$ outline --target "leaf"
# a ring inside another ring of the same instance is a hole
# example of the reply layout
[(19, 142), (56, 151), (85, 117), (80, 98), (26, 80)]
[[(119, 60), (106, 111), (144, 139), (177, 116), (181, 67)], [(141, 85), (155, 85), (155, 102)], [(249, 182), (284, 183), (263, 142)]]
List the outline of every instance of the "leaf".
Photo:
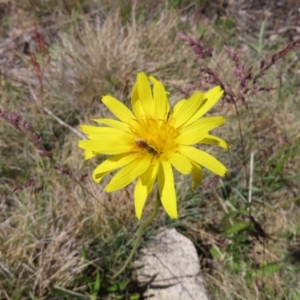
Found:
[(232, 217), (234, 218), (235, 217), (242, 215), (247, 215), (248, 213), (247, 209), (239, 209), (241, 210), (237, 210), (226, 213), (222, 220), (223, 221), (224, 221)]
[(100, 274), (98, 270), (97, 271), (96, 280), (94, 286), (94, 291), (98, 293), (100, 289), (101, 285), (101, 283)]
[(276, 166), (272, 173), (273, 173), (273, 176), (276, 177), (281, 171), (284, 166), (285, 162), (286, 159), (282, 159)]
[(221, 251), (217, 246), (214, 246), (214, 247), (210, 249), (210, 253), (213, 257), (214, 258), (218, 260), (221, 260), (222, 259), (224, 255)]
[(89, 256), (85, 246), (83, 244), (81, 251), (82, 257), (88, 262), (92, 261), (91, 260)]
[(127, 287), (127, 286), (130, 281), (127, 281), (119, 283), (119, 289), (120, 291), (124, 291)]
[(257, 48), (258, 52), (261, 52), (263, 48), (264, 44), (264, 43), (263, 39), (264, 41), (265, 30), (267, 22), (267, 17), (261, 24), (259, 35), (259, 39)]
[(82, 300), (85, 299), (90, 300), (90, 297), (85, 295), (74, 292), (63, 288), (61, 288), (57, 287), (53, 289), (53, 293), (60, 296), (71, 296), (71, 299), (78, 299)]
[(261, 266), (257, 271), (253, 273), (253, 277), (262, 277), (271, 275), (275, 273), (279, 270), (279, 263), (271, 263)]
[(72, 282), (77, 283), (87, 284), (95, 282), (94, 281), (94, 279), (93, 278), (85, 277), (75, 277), (74, 281)]
[(140, 299), (140, 295), (138, 294), (134, 294), (130, 296), (129, 300), (139, 300)]
[(238, 232), (243, 230), (249, 227), (250, 225), (250, 223), (248, 222), (237, 222), (235, 223), (229, 227), (223, 232), (226, 234), (230, 234)]
[(109, 293), (113, 293), (118, 291), (118, 284), (115, 284), (107, 288), (107, 290)]
[(123, 291), (125, 290), (127, 286), (130, 281), (125, 281), (123, 282), (122, 282), (115, 284), (111, 286), (107, 289), (108, 291), (108, 292), (112, 293), (114, 292)]

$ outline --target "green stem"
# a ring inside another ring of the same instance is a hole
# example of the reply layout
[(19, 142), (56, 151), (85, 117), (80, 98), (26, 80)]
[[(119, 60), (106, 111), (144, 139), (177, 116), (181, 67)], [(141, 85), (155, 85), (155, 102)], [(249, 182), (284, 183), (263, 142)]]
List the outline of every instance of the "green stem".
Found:
[(137, 232), (137, 236), (133, 249), (132, 249), (130, 254), (124, 264), (120, 270), (113, 275), (112, 279), (114, 279), (120, 275), (126, 268), (131, 261), (138, 248), (139, 247), (142, 235), (143, 232), (146, 227), (154, 220), (158, 213), (159, 208), (161, 203), (160, 200), (159, 193), (157, 193), (157, 196), (154, 209), (152, 213), (140, 226)]

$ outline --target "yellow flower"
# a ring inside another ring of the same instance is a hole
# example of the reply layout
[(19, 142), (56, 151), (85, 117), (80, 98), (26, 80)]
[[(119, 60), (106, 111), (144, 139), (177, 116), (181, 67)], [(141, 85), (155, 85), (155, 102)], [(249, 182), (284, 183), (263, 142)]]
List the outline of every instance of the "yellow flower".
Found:
[(173, 167), (183, 174), (192, 174), (194, 188), (203, 180), (201, 165), (219, 176), (224, 176), (227, 170), (218, 160), (209, 154), (195, 147), (196, 144), (208, 144), (217, 145), (228, 150), (228, 144), (221, 138), (211, 135), (209, 131), (225, 123), (225, 119), (221, 116), (202, 117), (207, 111), (213, 107), (223, 94), (223, 90), (217, 86), (205, 93), (197, 91), (189, 98), (179, 101), (171, 111), (167, 95), (162, 83), (151, 76), (148, 79), (145, 73), (138, 73), (136, 82), (131, 95), (131, 101), (132, 111), (119, 101), (111, 96), (103, 96), (102, 101), (119, 120), (107, 119), (93, 119), (98, 123), (106, 125), (101, 127), (97, 126), (81, 125), (80, 129), (88, 136), (88, 140), (79, 140), (79, 147), (85, 150), (85, 160), (100, 154), (112, 155), (98, 166), (93, 173), (93, 180), (98, 184), (104, 176), (116, 170), (120, 169), (113, 177), (105, 188), (105, 192), (112, 192), (124, 188), (137, 178), (134, 193), (134, 201), (136, 216), (140, 220), (146, 199), (150, 193), (156, 180), (162, 205), (167, 213), (172, 218), (177, 218), (177, 210), (176, 195), (174, 183)]

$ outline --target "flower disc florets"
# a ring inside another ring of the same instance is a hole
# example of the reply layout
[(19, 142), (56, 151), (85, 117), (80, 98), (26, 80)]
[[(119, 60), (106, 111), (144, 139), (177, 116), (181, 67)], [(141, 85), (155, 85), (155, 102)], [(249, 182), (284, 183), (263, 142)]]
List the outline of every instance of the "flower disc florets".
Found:
[(167, 157), (168, 153), (176, 151), (176, 145), (175, 141), (176, 133), (175, 129), (163, 120), (156, 120), (152, 118), (147, 118), (139, 123), (142, 130), (138, 130), (132, 129), (136, 136), (135, 142), (138, 150), (142, 150), (143, 154), (157, 155), (158, 157), (162, 156)]

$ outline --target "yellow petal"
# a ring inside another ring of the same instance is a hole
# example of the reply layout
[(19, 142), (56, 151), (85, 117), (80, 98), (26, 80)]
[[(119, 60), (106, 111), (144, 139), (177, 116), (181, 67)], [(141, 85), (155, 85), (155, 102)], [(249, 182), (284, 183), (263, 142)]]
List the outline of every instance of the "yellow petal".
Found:
[(145, 112), (142, 106), (142, 104), (139, 97), (138, 90), (138, 86), (137, 82), (136, 82), (133, 88), (131, 96), (131, 103), (132, 109), (134, 113), (134, 114), (139, 121), (145, 117)]
[(193, 162), (191, 162), (192, 166), (192, 170), (191, 174), (192, 172), (193, 184), (193, 188), (196, 188), (202, 181), (203, 177), (203, 173), (201, 167), (197, 164)]
[(93, 180), (98, 183), (99, 183), (104, 176), (109, 173), (126, 165), (137, 159), (137, 154), (129, 154), (125, 153), (127, 154), (121, 154), (113, 156), (109, 158), (96, 167), (96, 168), (93, 173)]
[(201, 140), (202, 140), (208, 135), (208, 131), (209, 131), (225, 123), (226, 119), (220, 116), (215, 116), (213, 117), (202, 118), (198, 120), (197, 120), (189, 126), (185, 126), (179, 131), (179, 135), (176, 139), (176, 143), (177, 143), (185, 145), (191, 145), (197, 143)]
[(110, 139), (106, 138), (105, 141), (93, 140), (80, 140), (78, 146), (83, 149), (101, 154), (112, 155), (124, 153), (133, 150), (133, 145), (129, 143), (124, 143), (123, 141), (119, 141), (114, 137), (110, 137)]
[(87, 160), (99, 154), (93, 151), (85, 150), (84, 154), (85, 160)]
[[(152, 83), (154, 85), (159, 82), (155, 77), (151, 76), (148, 77), (148, 78)], [(170, 93), (167, 91), (165, 91), (167, 98), (167, 109), (168, 113), (170, 111), (170, 107), (168, 99), (168, 97)]]
[(165, 121), (167, 120), (168, 112), (168, 101), (167, 97), (166, 92), (162, 83), (158, 81), (157, 80), (154, 84), (153, 89), (153, 95), (155, 103), (155, 115), (156, 119)]
[(181, 105), (180, 109), (174, 111), (172, 115), (172, 125), (174, 128), (178, 128), (188, 122), (198, 109), (201, 102), (203, 98), (204, 94), (199, 91), (196, 91), (192, 96)]
[(181, 99), (183, 100), (178, 101), (173, 108), (171, 112), (171, 115), (177, 115), (179, 111), (184, 104), (184, 102), (185, 104), (187, 100), (185, 99)]
[(91, 119), (94, 121), (98, 123), (107, 125), (116, 129), (119, 129), (123, 131), (131, 133), (130, 126), (126, 123), (117, 120), (111, 119), (101, 118), (99, 119)]
[(94, 182), (99, 183), (100, 183), (103, 178), (108, 174), (111, 172), (109, 171), (105, 172), (99, 173), (96, 174), (94, 171), (93, 175), (93, 178)]
[(121, 140), (125, 142), (129, 142), (133, 139), (133, 135), (132, 134), (119, 129), (108, 127), (103, 127), (86, 125), (82, 125), (81, 124), (80, 129), (83, 133), (87, 134), (89, 139), (97, 140), (106, 141), (107, 138), (113, 137), (118, 140), (120, 141)]
[(179, 152), (187, 157), (191, 160), (198, 164), (199, 164), (204, 167), (216, 174), (223, 177), (226, 174), (227, 170), (225, 166), (215, 158), (211, 155), (205, 152), (194, 147), (189, 146), (179, 145), (178, 150), (179, 148)]
[(139, 158), (133, 161), (125, 166), (114, 176), (106, 187), (105, 190), (107, 192), (112, 192), (120, 189), (125, 187), (129, 184), (139, 176), (146, 171), (150, 164), (152, 157), (151, 155), (146, 155), (142, 158), (143, 159)]
[(177, 209), (176, 196), (174, 182), (174, 177), (172, 168), (171, 163), (165, 160), (161, 160), (158, 172), (158, 187), (161, 200), (163, 206), (165, 210), (170, 217), (174, 219), (177, 218)]
[(179, 153), (176, 153), (169, 157), (169, 160), (174, 167), (181, 173), (184, 174), (188, 174), (191, 172), (192, 166), (189, 159)]
[(118, 100), (112, 97), (107, 95), (102, 98), (102, 101), (114, 115), (122, 121), (128, 123), (128, 124), (132, 124), (135, 119), (136, 119), (132, 112), (121, 102)]
[(133, 111), (137, 119), (137, 120), (141, 120), (145, 119), (145, 116), (146, 114), (143, 107), (141, 102), (140, 99), (135, 99), (137, 100), (132, 100), (132, 103), (131, 101)]
[(135, 102), (135, 101), (139, 100), (138, 88), (137, 87), (137, 82), (135, 82), (131, 95), (131, 102)]
[(199, 143), (204, 144), (215, 145), (225, 149), (228, 150), (230, 147), (226, 141), (218, 137), (211, 135), (207, 135), (204, 139), (200, 140)]
[(150, 75), (149, 77), (148, 75), (148, 78), (153, 85), (159, 82), (154, 76)]
[(141, 219), (142, 213), (147, 197), (151, 192), (153, 188), (154, 183), (156, 179), (158, 170), (159, 163), (154, 161), (153, 160), (149, 167), (138, 179), (135, 187), (134, 194), (134, 198), (135, 212), (138, 219)]
[(186, 124), (186, 126), (193, 123), (195, 121), (201, 117), (209, 110), (219, 101), (222, 96), (224, 92), (220, 86), (216, 86), (205, 93), (202, 101), (198, 109), (195, 113)]
[(141, 104), (146, 115), (149, 116), (154, 117), (154, 103), (152, 93), (150, 86), (149, 81), (145, 73), (142, 72), (137, 74), (137, 87), (139, 99), (140, 102), (141, 100)]
[(136, 217), (140, 220), (141, 218), (143, 209), (148, 195), (148, 190), (147, 185), (143, 185), (140, 177), (139, 177), (135, 186), (134, 193), (134, 202)]

